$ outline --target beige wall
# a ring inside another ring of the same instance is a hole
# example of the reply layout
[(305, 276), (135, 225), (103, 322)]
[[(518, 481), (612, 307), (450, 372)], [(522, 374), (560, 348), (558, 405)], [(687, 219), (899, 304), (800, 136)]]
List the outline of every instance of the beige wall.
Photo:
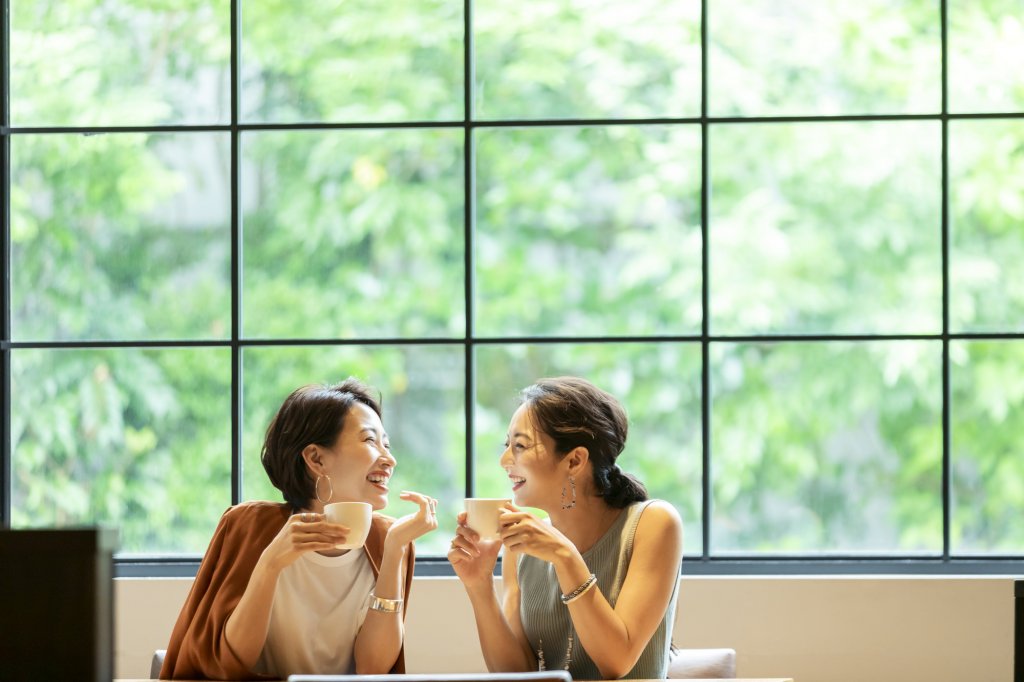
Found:
[[(1013, 579), (1005, 577), (871, 577), (685, 577), (681, 583), (676, 642), (685, 647), (735, 647), (740, 676), (792, 676), (799, 682), (849, 682), (882, 681), (905, 682), (1008, 682), (1013, 674)], [(408, 617), (407, 658), (409, 672), (470, 672), (484, 669), (469, 604), (458, 582), (453, 578), (416, 578)], [(116, 674), (120, 677), (146, 677), (152, 650), (163, 647), (192, 580), (186, 579), (117, 579), (116, 584)]]

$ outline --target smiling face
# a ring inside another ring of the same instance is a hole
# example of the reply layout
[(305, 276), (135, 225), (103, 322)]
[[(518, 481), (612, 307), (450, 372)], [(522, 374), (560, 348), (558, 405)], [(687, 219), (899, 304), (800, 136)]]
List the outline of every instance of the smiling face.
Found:
[(554, 439), (536, 428), (530, 415), (529, 405), (525, 404), (517, 409), (511, 420), (506, 438), (505, 448), (499, 461), (509, 476), (514, 501), (517, 506), (525, 506), (548, 510), (560, 505), (562, 488), (568, 476), (568, 458), (559, 459), (555, 452)]
[(329, 449), (314, 445), (308, 446), (304, 453), (314, 479), (321, 474), (329, 476), (332, 485), (328, 486), (325, 481), (320, 484), (320, 494), (326, 496), (329, 489), (334, 490), (329, 502), (352, 501), (369, 503), (375, 511), (382, 509), (388, 504), (388, 483), (397, 461), (391, 454), (389, 440), (378, 415), (370, 407), (358, 402), (353, 404), (345, 416), (342, 429), (333, 446)]

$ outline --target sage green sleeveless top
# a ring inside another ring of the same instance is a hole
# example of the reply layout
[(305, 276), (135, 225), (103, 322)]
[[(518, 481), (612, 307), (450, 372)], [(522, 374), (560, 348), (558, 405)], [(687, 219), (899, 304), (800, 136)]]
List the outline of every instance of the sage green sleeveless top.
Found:
[[(566, 606), (560, 601), (561, 591), (552, 563), (522, 554), (518, 563), (518, 580), (520, 587), (520, 611), (522, 624), (532, 650), (547, 670), (567, 669), (575, 680), (598, 680), (602, 678), (597, 667), (578, 641)], [(653, 500), (647, 500), (626, 507), (607, 532), (582, 556), (589, 569), (597, 578), (597, 586), (614, 609), (629, 568), (636, 529), (642, 513)], [(669, 650), (671, 642), (676, 605), (678, 584), (677, 579), (661, 622), (634, 667), (624, 678), (664, 679), (667, 675)], [(570, 632), (572, 636), (571, 651), (569, 646)]]

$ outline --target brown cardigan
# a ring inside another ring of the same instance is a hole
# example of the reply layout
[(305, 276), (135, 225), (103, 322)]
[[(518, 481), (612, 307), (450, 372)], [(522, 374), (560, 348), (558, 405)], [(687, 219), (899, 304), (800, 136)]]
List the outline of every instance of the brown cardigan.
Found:
[[(160, 675), (160, 679), (273, 679), (255, 673), (238, 660), (224, 638), (226, 622), (242, 597), (258, 559), (291, 515), (291, 508), (285, 504), (258, 501), (245, 503), (229, 508), (222, 517), (199, 568), (191, 590), (173, 629)], [(375, 578), (379, 572), (385, 536), (394, 519), (374, 513), (365, 546)], [(404, 592), (403, 619), (407, 607), (414, 565), (413, 547), (410, 543), (406, 558)], [(391, 673), (404, 673), (404, 645), (393, 667)]]

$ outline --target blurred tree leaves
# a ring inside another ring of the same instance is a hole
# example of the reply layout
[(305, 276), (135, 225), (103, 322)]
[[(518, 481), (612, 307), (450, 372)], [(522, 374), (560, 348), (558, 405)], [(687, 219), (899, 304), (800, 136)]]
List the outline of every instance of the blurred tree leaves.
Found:
[[(712, 552), (879, 552), (933, 554), (941, 549), (941, 341), (711, 343), (711, 396), (701, 396), (701, 344), (642, 340), (647, 335), (700, 335), (702, 290), (699, 126), (591, 126), (475, 127), (467, 179), (463, 128), (246, 131), (241, 134), (241, 337), (282, 342), (242, 348), (242, 497), (274, 497), (257, 460), (264, 427), (281, 400), (298, 385), (357, 375), (380, 388), (399, 465), (395, 486), (438, 495), (449, 531), (465, 488), (466, 400), (475, 400), (475, 487), (483, 494), (505, 494), (503, 473), (493, 462), (519, 389), (541, 375), (581, 373), (622, 398), (631, 416), (631, 437), (622, 463), (685, 516), (687, 553), (700, 552), (701, 400), (711, 400)], [(118, 523), (125, 553), (199, 553), (231, 494), (231, 352), (225, 347), (175, 347), (176, 340), (230, 340), (230, 139), (224, 132), (16, 135), (11, 136), (11, 337), (16, 341), (100, 342), (95, 349), (12, 349), (13, 524)], [(709, 297), (712, 334), (938, 334), (941, 330), (941, 135), (936, 121), (710, 125)], [(11, 0), (11, 110), (14, 126), (223, 124), (230, 120), (228, 3), (187, 0)], [(422, 0), (297, 3), (242, 2), (241, 122), (463, 122), (462, 3)], [(474, 79), (470, 87), (475, 120), (697, 116), (700, 110), (700, 2), (553, 0), (512, 5), (482, 0), (474, 4)], [(922, 0), (874, 0), (864, 3), (709, 3), (709, 110), (711, 114), (938, 113), (941, 94), (938, 5)], [(1018, 121), (980, 120), (950, 122), (950, 331), (1022, 331), (1024, 249), (1024, 131)], [(1024, 497), (1022, 342), (957, 339), (950, 346), (954, 553), (1024, 552), (1024, 528), (1014, 519)], [(1024, 104), (1019, 2), (950, 2), (950, 103), (955, 111), (1019, 111)], [(474, 193), (473, 272), (465, 272), (464, 214), (466, 182)], [(290, 346), (292, 340), (392, 338), (408, 345)], [(522, 335), (567, 337), (565, 344), (493, 343)], [(571, 343), (573, 336), (640, 336), (641, 342)], [(158, 341), (167, 348), (104, 348), (108, 340)], [(444, 549), (444, 531), (422, 543), (427, 553)], [(467, 278), (475, 327), (465, 329)], [(465, 387), (466, 360), (475, 365), (476, 386)]]

